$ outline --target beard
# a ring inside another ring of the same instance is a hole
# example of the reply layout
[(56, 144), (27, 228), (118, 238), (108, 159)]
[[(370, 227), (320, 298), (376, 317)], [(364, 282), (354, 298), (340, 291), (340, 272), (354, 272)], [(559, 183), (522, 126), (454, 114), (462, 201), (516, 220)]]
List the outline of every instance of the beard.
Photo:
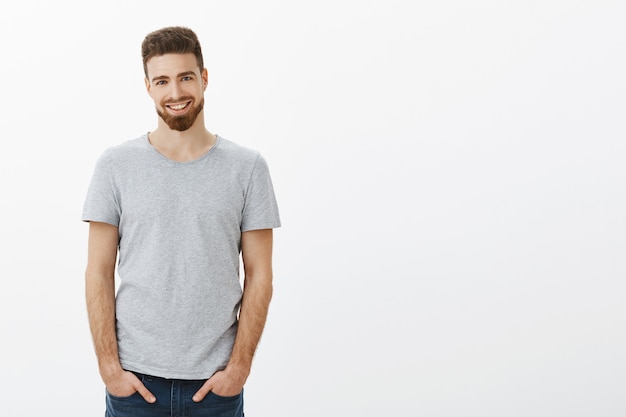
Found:
[[(198, 105), (191, 108), (186, 114), (178, 116), (169, 114), (165, 111), (161, 111), (157, 106), (156, 110), (158, 114), (163, 120), (172, 130), (181, 131), (186, 131), (193, 125), (199, 113), (203, 110), (204, 98), (202, 98)], [(177, 102), (193, 100), (193, 97), (186, 96), (180, 98)], [(161, 101), (161, 107), (166, 109), (165, 101)]]

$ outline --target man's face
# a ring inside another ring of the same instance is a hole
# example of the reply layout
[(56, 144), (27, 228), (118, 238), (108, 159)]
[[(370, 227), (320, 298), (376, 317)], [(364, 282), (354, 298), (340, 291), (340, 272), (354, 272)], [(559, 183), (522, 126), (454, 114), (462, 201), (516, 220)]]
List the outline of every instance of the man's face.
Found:
[(187, 54), (168, 54), (154, 57), (148, 60), (147, 65), (148, 77), (145, 81), (148, 92), (154, 101), (157, 113), (172, 130), (184, 131), (190, 128), (203, 108), (204, 101), (203, 94), (207, 84), (207, 69), (200, 70), (195, 57), (191, 52)]

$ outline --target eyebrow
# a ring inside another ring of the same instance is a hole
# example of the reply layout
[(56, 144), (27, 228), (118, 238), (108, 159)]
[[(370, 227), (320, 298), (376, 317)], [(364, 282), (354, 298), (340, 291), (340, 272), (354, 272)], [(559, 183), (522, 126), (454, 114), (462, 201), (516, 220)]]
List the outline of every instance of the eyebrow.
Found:
[[(176, 78), (179, 78), (185, 76), (192, 75), (196, 75), (194, 71), (187, 71), (177, 74)], [(151, 79), (152, 82), (160, 80), (167, 80), (171, 77), (164, 75), (160, 75), (162, 76), (158, 76)]]

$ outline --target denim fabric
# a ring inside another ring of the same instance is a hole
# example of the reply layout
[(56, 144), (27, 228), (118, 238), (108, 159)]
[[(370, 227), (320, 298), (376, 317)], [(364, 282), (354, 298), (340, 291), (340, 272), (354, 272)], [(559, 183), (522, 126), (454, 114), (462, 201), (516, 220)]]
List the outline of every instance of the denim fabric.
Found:
[(153, 393), (157, 399), (155, 403), (151, 404), (147, 402), (137, 392), (128, 397), (116, 397), (106, 392), (106, 410), (105, 417), (243, 417), (243, 391), (238, 395), (230, 397), (223, 397), (210, 392), (201, 402), (197, 403), (192, 400), (192, 396), (196, 393), (206, 380), (183, 380), (167, 379), (135, 373), (149, 391)]

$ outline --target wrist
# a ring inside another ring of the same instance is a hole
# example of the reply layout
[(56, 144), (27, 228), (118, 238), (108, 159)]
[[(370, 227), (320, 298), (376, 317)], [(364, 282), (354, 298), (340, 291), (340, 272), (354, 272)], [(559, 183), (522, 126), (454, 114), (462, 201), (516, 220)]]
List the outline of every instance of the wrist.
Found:
[(248, 377), (250, 373), (250, 365), (243, 362), (233, 361), (231, 360), (227, 365), (224, 371), (232, 375), (236, 375), (239, 380), (245, 381)]
[(106, 383), (111, 380), (116, 378), (120, 373), (125, 372), (118, 361), (110, 361), (112, 362), (102, 363), (99, 366), (99, 370), (102, 380)]

